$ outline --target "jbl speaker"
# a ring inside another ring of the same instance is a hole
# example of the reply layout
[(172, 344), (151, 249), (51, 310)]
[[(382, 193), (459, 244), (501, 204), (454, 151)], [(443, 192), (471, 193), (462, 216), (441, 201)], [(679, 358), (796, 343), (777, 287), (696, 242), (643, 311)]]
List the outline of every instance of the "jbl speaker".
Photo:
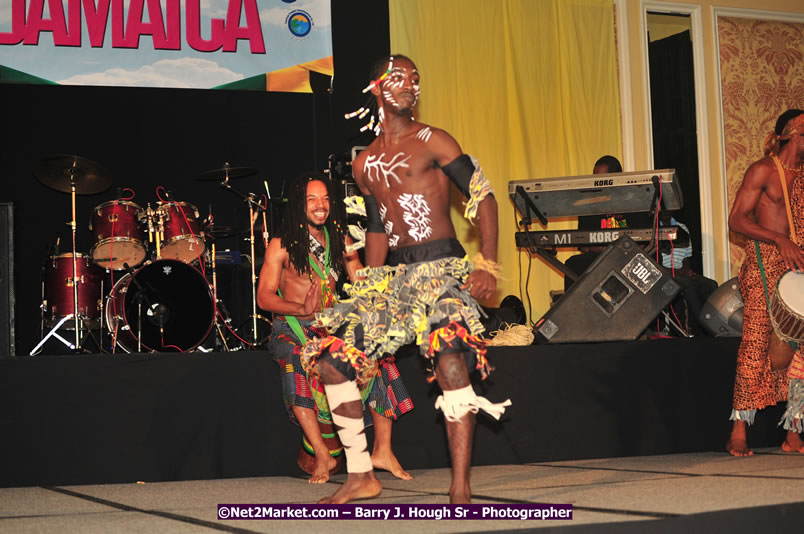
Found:
[(638, 338), (648, 325), (673, 299), (682, 288), (672, 277), (669, 271), (659, 266), (645, 254), (644, 250), (625, 234), (610, 245), (534, 326), (534, 334), (538, 342), (557, 343), (592, 342), (632, 340)]
[(14, 289), (14, 254), (13, 231), (13, 203), (0, 203), (0, 356), (15, 356), (15, 329), (14, 308), (15, 304)]

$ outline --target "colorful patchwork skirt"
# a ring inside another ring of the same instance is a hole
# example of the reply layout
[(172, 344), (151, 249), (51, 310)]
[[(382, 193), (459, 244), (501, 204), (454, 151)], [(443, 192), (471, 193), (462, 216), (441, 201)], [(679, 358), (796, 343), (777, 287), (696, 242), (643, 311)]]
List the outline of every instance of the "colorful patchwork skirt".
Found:
[(434, 380), (438, 356), (450, 353), (464, 354), (469, 370), (476, 369), (484, 379), (491, 369), (486, 358), (485, 342), (480, 336), (485, 329), (480, 322), (481, 310), (467, 290), (461, 288), (472, 269), (472, 264), (465, 255), (459, 257), (447, 255), (461, 247), (455, 239), (448, 239), (403, 248), (389, 254), (389, 263), (424, 258), (420, 261), (364, 269), (358, 273), (361, 279), (345, 288), (350, 297), (317, 315), (316, 325), (330, 334), (307, 343), (302, 349), (301, 362), (309, 376), (318, 378), (318, 358), (328, 353), (333, 359), (349, 364), (359, 385), (369, 383), (377, 374), (377, 362), (410, 343), (418, 345), (420, 353), (429, 361), (429, 381)]

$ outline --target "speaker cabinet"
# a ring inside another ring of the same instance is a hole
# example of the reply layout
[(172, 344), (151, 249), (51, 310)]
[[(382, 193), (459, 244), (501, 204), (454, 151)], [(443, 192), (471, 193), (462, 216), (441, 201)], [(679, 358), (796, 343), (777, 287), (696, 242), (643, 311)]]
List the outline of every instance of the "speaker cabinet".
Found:
[(13, 231), (13, 203), (0, 203), (0, 356), (15, 356), (14, 308), (15, 304), (14, 289), (14, 254)]
[(709, 333), (717, 337), (741, 337), (744, 315), (744, 303), (740, 292), (738, 279), (735, 277), (721, 285), (712, 293), (703, 306), (698, 319), (703, 328)]
[(673, 299), (681, 291), (681, 286), (673, 280), (671, 274), (648, 257), (643, 249), (627, 236), (622, 236), (608, 247), (556, 303), (533, 327), (537, 342), (561, 343), (615, 341), (632, 340), (638, 338), (648, 325)]

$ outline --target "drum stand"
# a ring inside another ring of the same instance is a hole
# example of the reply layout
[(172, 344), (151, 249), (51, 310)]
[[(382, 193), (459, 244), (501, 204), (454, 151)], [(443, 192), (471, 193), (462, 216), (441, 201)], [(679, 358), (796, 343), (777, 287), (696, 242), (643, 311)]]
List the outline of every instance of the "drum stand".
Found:
[(269, 320), (258, 313), (256, 298), (257, 280), (255, 264), (255, 243), (254, 224), (260, 212), (264, 212), (268, 209), (256, 200), (256, 196), (252, 193), (245, 195), (233, 189), (229, 182), (229, 176), (225, 172), (223, 181), (219, 185), (223, 188), (237, 195), (247, 203), (249, 211), (249, 219), (250, 235), (249, 239), (250, 247), (251, 290), (252, 312), (247, 321), (251, 321), (251, 342), (254, 349), (266, 341), (259, 339), (258, 324), (258, 320), (271, 324)]

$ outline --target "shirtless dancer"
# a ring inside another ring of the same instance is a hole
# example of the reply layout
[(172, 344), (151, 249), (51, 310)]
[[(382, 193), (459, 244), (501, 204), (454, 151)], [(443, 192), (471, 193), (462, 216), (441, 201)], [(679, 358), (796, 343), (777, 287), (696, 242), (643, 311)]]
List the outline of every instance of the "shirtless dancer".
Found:
[[(482, 171), (447, 132), (415, 121), (412, 112), (419, 95), (419, 74), (411, 59), (397, 55), (379, 61), (372, 70), (370, 90), (378, 109), (377, 139), (353, 161), (353, 173), (365, 200), (368, 219), (365, 279), (351, 286), (350, 298), (316, 316), (319, 323), (333, 335), (306, 345), (301, 358), (306, 369), (322, 378), (346, 455), (348, 475), (345, 485), (322, 503), (342, 503), (378, 495), (382, 490), (365, 449), (358, 385), (374, 373), (374, 360), (414, 341), (431, 366), (431, 380), (437, 380), (444, 394), (435, 403), (444, 412), (452, 467), (452, 483), (449, 491), (451, 503), (471, 502), (470, 463), (475, 414), (481, 408), (499, 419), (507, 403), (495, 405), (474, 393), (468, 375), (473, 368), (485, 377), (489, 370), (476, 299), (490, 298), (496, 291), (497, 263), (497, 205), (489, 183)], [(449, 213), (450, 181), (468, 198), (465, 215), (474, 220), (481, 242), (481, 252), (471, 263), (457, 239)]]
[[(743, 235), (749, 239), (745, 247), (746, 257), (739, 273), (740, 288), (744, 303), (743, 335), (738, 354), (732, 416), (733, 426), (726, 450), (734, 456), (749, 456), (754, 454), (747, 444), (747, 427), (753, 423), (756, 411), (788, 399), (788, 381), (787, 370), (773, 370), (768, 352), (768, 344), (773, 331), (768, 312), (764, 287), (759, 265), (760, 258), (766, 274), (768, 295), (772, 295), (778, 280), (786, 270), (804, 270), (804, 255), (801, 248), (792, 241), (790, 228), (780, 174), (783, 175), (790, 198), (794, 226), (800, 239), (804, 226), (804, 111), (792, 109), (782, 114), (777, 121), (775, 131), (769, 138), (764, 157), (750, 166), (738, 191), (729, 218), (729, 226), (732, 231)], [(804, 452), (804, 445), (798, 432), (787, 425), (788, 432), (781, 449), (787, 452)], [(799, 347), (795, 361), (800, 360), (801, 352)]]
[[(336, 463), (323, 439), (317, 418), (332, 421), (322, 383), (307, 377), (299, 361), (299, 348), (302, 343), (320, 333), (311, 326), (314, 313), (334, 304), (337, 277), (347, 275), (351, 281), (362, 266), (356, 252), (347, 252), (345, 246), (350, 242), (341, 230), (343, 225), (339, 210), (334, 208), (328, 179), (320, 173), (307, 173), (298, 177), (291, 186), (288, 196), (288, 207), (278, 233), (269, 243), (260, 275), (257, 298), (259, 307), (275, 314), (268, 350), (279, 366), (282, 377), (283, 395), (290, 419), (300, 425), (307, 441), (314, 450), (315, 461), (310, 483), (325, 483)], [(390, 471), (397, 478), (407, 480), (413, 477), (403, 470), (391, 449), (391, 420), (412, 409), (412, 404), (393, 361), (385, 359), (380, 364), (380, 372), (375, 381), (364, 383), (361, 398), (368, 404), (375, 430), (375, 441), (371, 459), (373, 467)]]

